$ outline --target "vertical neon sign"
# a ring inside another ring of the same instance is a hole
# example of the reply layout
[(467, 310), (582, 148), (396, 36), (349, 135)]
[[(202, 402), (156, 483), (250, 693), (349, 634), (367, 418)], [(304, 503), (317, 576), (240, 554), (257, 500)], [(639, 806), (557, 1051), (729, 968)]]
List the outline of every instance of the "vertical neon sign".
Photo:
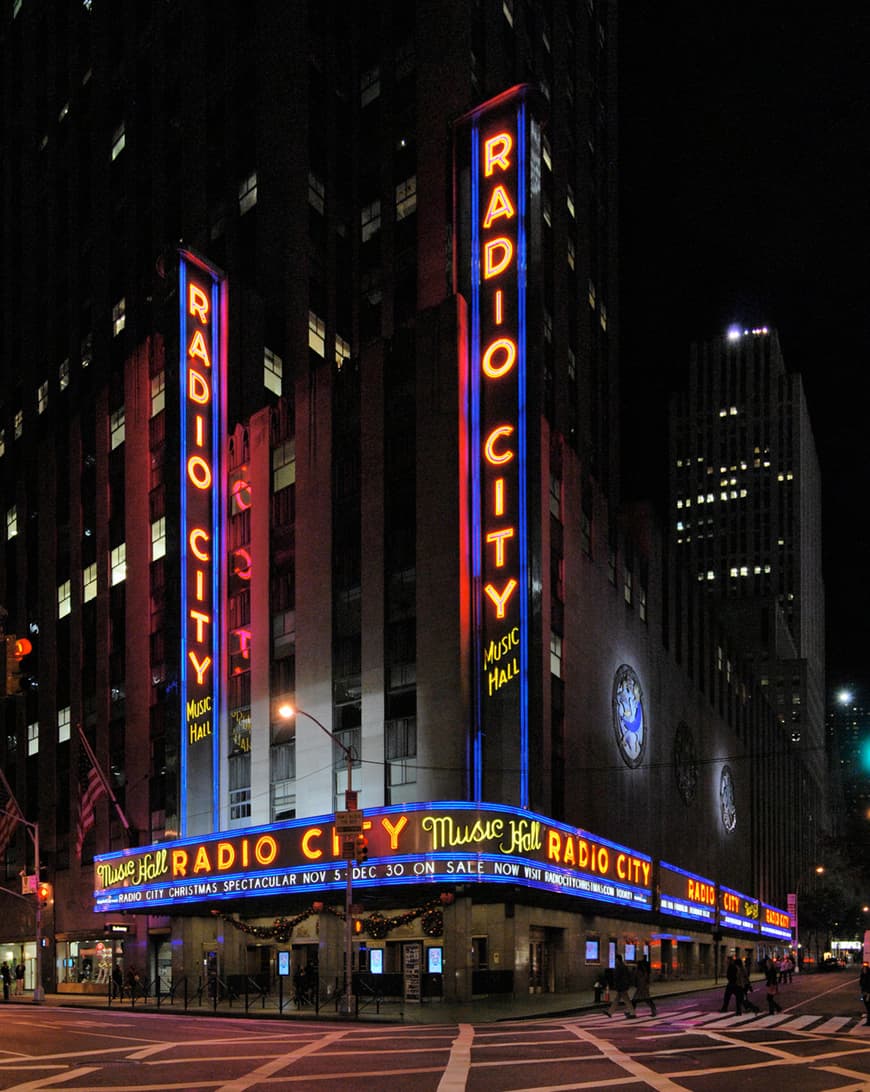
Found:
[(224, 462), (222, 455), (226, 415), (225, 390), (227, 339), (226, 280), (218, 270), (186, 250), (179, 255), (180, 449), (180, 548), (181, 590), (180, 695), (181, 704), (180, 825), (183, 836), (219, 830), (219, 719), (221, 715), (223, 566), (225, 547), (223, 537)]
[(467, 118), (470, 147), (470, 328), (468, 432), (470, 459), (470, 535), (475, 708), (472, 735), (472, 791), (478, 802), (497, 791), (511, 796), (510, 770), (517, 770), (516, 799), (521, 807), (529, 807), (529, 589), (527, 383), (527, 290), (529, 178), (527, 87), (517, 87), (483, 105)]

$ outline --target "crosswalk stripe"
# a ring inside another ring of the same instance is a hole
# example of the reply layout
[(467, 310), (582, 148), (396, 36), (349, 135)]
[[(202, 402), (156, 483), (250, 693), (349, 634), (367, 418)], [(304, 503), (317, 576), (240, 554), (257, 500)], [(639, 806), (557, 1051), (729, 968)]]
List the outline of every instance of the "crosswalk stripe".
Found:
[(803, 1014), (792, 1019), (785, 1027), (789, 1030), (797, 1030), (805, 1028), (823, 1018), (818, 1014)]
[(819, 1033), (828, 1033), (838, 1031), (846, 1024), (854, 1020), (854, 1017), (832, 1017), (819, 1026), (814, 1028), (813, 1031)]

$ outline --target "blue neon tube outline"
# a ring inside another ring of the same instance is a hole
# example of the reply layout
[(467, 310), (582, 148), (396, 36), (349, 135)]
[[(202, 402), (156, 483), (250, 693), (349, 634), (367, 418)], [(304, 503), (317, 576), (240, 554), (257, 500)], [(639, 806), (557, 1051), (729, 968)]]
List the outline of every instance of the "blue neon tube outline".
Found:
[(529, 682), (528, 673), (528, 602), (529, 588), (528, 553), (527, 441), (527, 236), (526, 232), (527, 196), (526, 104), (522, 102), (517, 111), (518, 173), (518, 257), (517, 280), (518, 302), (518, 389), (517, 393), (519, 442), (519, 524), (520, 621), (520, 803), (523, 808), (529, 808), (529, 744), (528, 699)]
[(221, 565), (225, 552), (223, 548), (220, 496), (222, 462), (221, 457), (222, 446), (220, 405), (222, 396), (222, 366), (221, 338), (223, 330), (222, 290), (218, 280), (212, 273), (212, 395), (211, 400), (212, 432), (212, 476), (211, 499), (212, 531), (212, 617), (213, 621), (212, 644), (213, 673), (212, 698), (214, 725), (212, 736), (212, 826), (215, 830), (220, 828), (220, 795), (219, 791), (220, 743), (222, 729), (221, 686), (222, 679), (221, 638), (223, 620), (221, 608)]
[(474, 658), (473, 717), (473, 792), (475, 804), (482, 802), (482, 763), (483, 755), (481, 658), (482, 602), (481, 578), (482, 566), (481, 488), (480, 449), (480, 378), (479, 369), (480, 347), (480, 256), (479, 206), (480, 202), (479, 124), (475, 122), (472, 127), (471, 186), (471, 349), (469, 361), (470, 373), (471, 527), (472, 650)]
[(188, 593), (187, 558), (188, 547), (186, 530), (187, 520), (186, 459), (188, 435), (186, 405), (187, 366), (186, 345), (187, 258), (180, 255), (179, 266), (179, 314), (180, 450), (182, 454), (180, 462), (180, 519), (182, 539), (180, 545), (180, 586), (181, 590), (180, 649), (180, 714), (182, 737), (180, 741), (180, 772), (179, 827), (183, 835), (188, 832), (188, 757), (186, 743), (186, 718), (188, 678), (187, 597)]

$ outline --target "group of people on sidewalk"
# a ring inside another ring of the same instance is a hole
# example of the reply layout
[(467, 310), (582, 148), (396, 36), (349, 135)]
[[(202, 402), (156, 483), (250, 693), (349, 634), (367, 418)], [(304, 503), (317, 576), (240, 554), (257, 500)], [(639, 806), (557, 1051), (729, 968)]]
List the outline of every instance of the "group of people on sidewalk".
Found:
[(0, 967), (0, 979), (2, 979), (3, 995), (3, 1001), (9, 1001), (11, 988), (14, 980), (14, 995), (17, 996), (23, 995), (24, 989), (25, 968), (23, 962), (11, 967), (5, 960)]

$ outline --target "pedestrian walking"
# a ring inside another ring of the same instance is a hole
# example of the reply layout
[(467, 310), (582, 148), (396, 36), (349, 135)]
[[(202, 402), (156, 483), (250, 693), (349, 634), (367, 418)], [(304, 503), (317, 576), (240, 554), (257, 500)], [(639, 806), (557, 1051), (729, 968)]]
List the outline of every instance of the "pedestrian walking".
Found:
[(123, 973), (119, 962), (115, 961), (112, 972), (112, 994), (113, 998), (123, 999)]
[(651, 972), (651, 966), (647, 957), (643, 956), (636, 966), (635, 975), (636, 987), (633, 998), (635, 1011), (639, 1002), (644, 1002), (649, 1005), (652, 1015), (657, 1016), (656, 1006), (649, 993)]
[(631, 986), (631, 975), (629, 969), (625, 964), (622, 956), (617, 954), (615, 958), (615, 965), (613, 975), (613, 996), (609, 1009), (605, 1009), (605, 1013), (610, 1019), (620, 1001), (624, 1003), (627, 1009), (625, 1016), (632, 1019), (636, 1017), (635, 1008), (628, 991)]
[(752, 985), (750, 975), (749, 960), (748, 957), (743, 960), (737, 959), (738, 971), (738, 984), (742, 992), (742, 1000), (743, 1008), (756, 1014), (759, 1012), (759, 1009), (751, 999)]
[(24, 962), (19, 962), (15, 967), (15, 982), (14, 993), (17, 997), (23, 995), (24, 989), (25, 967)]
[(865, 1024), (870, 1026), (870, 965), (866, 961), (862, 967), (859, 982), (860, 995), (865, 1007), (866, 1015)]
[(3, 993), (3, 1001), (8, 1002), (10, 998), (10, 990), (12, 978), (11, 972), (7, 962), (4, 960), (0, 969), (0, 977), (2, 977)]
[(735, 996), (737, 1016), (743, 1013), (743, 992), (739, 983), (738, 961), (735, 956), (730, 956), (726, 970), (726, 986), (720, 1012), (727, 1012), (731, 997)]
[(779, 971), (776, 963), (769, 956), (765, 963), (766, 990), (768, 1006), (768, 1014), (771, 1015), (782, 1011), (781, 1007), (778, 1003), (776, 999), (778, 992), (778, 983)]

